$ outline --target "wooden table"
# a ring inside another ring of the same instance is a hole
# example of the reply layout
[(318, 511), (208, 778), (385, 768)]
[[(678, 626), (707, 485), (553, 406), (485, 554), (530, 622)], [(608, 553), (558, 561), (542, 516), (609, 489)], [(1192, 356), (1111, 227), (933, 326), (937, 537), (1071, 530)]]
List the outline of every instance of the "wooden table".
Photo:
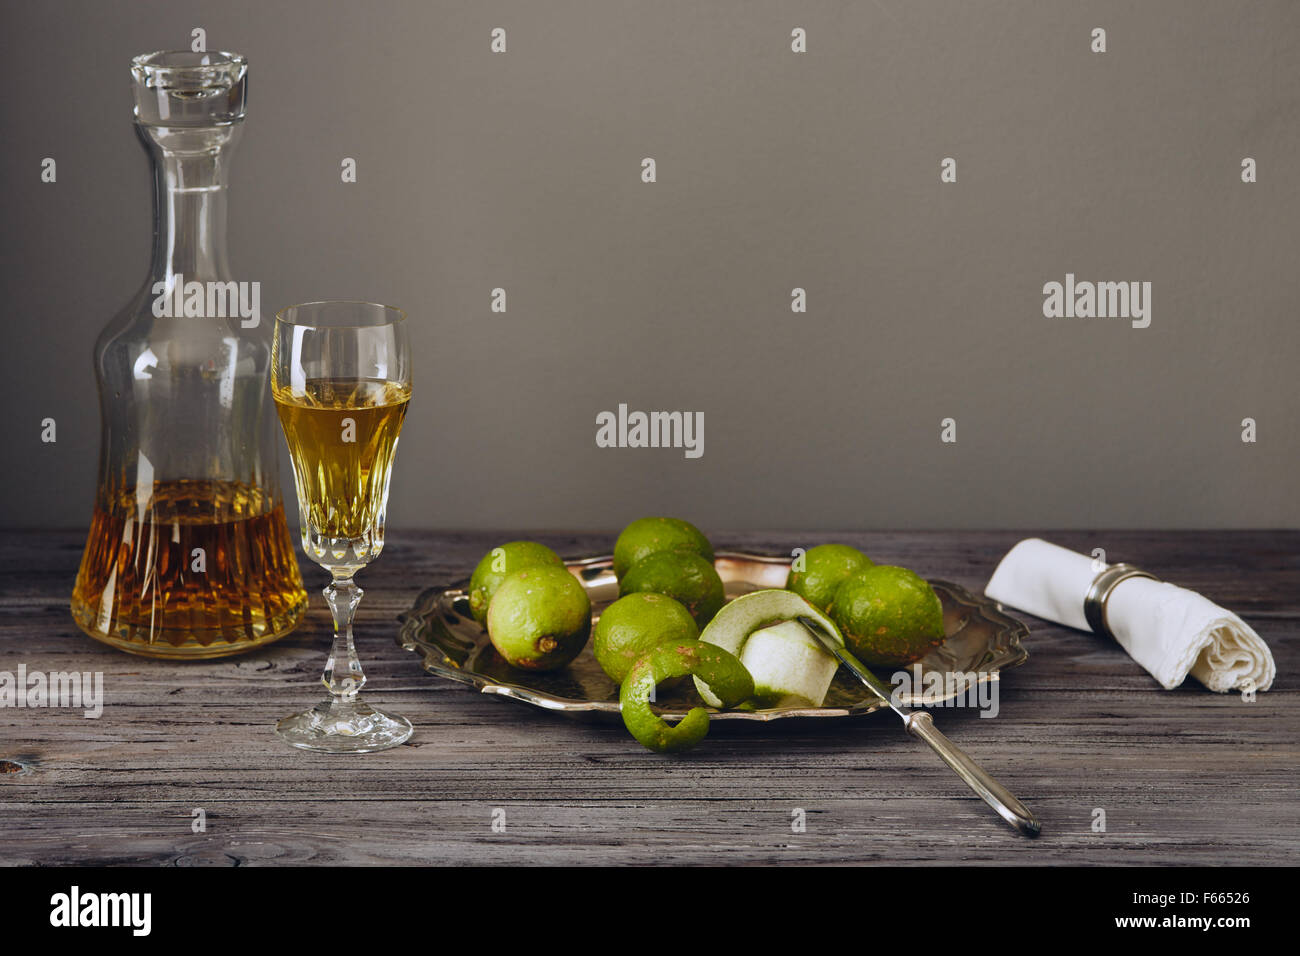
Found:
[[(139, 659), (96, 644), (73, 627), (66, 604), (84, 540), (81, 534), (14, 532), (1, 545), (0, 671), (103, 671), (106, 703), (97, 721), (65, 709), (0, 709), (0, 835), (0, 863), (282, 864), (287, 863), (601, 863), (605, 864), (946, 863), (1293, 864), (1300, 860), (1296, 784), (1300, 757), (1297, 672), (1300, 661), (1300, 532), (1044, 532), (1041, 536), (1083, 552), (1103, 546), (1110, 561), (1131, 561), (1239, 612), (1270, 643), (1279, 669), (1275, 687), (1251, 703), (1189, 684), (1166, 692), (1113, 643), (1030, 618), (1029, 662), (1004, 676), (997, 719), (951, 709), (936, 710), (936, 723), (1040, 815), (1044, 834), (1034, 842), (1017, 836), (888, 713), (847, 720), (715, 725), (702, 747), (678, 758), (647, 753), (618, 725), (582, 723), (430, 677), (395, 642), (395, 618), (425, 586), (464, 579), (482, 553), (511, 534), (390, 533), (384, 556), (358, 579), (366, 590), (357, 625), (370, 698), (409, 717), (418, 728), (411, 742), (387, 753), (330, 758), (287, 749), (271, 733), (276, 719), (317, 700), (329, 617), (315, 589), (306, 626), (271, 648), (221, 661), (177, 664)], [(856, 544), (875, 557), (981, 591), (998, 560), (1024, 533), (714, 534), (716, 547), (785, 553), (830, 539)], [(537, 535), (565, 556), (607, 552), (613, 535)], [(303, 563), (310, 588), (324, 586), (324, 572)], [(1093, 832), (1095, 808), (1105, 810), (1106, 832)], [(204, 810), (205, 830), (194, 833), (195, 810)], [(802, 809), (806, 830), (791, 827)]]

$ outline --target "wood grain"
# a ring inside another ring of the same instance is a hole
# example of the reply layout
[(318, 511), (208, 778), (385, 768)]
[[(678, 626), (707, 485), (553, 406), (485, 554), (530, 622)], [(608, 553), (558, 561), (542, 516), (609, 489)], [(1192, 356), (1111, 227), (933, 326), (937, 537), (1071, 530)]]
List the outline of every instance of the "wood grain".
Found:
[[(314, 701), (327, 644), (328, 615), (316, 593), (306, 626), (271, 648), (225, 661), (178, 663), (142, 660), (95, 644), (74, 628), (66, 606), (83, 541), (80, 534), (11, 532), (0, 546), (0, 669), (103, 671), (107, 698), (102, 718), (86, 720), (79, 711), (0, 709), (0, 758), (23, 771), (0, 773), (0, 864), (106, 863), (164, 865), (574, 863), (631, 864), (911, 863), (1272, 864), (1300, 862), (1296, 785), (1300, 754), (1296, 669), (1300, 659), (1300, 532), (1043, 532), (1042, 537), (1082, 551), (1104, 546), (1109, 561), (1129, 560), (1240, 612), (1274, 649), (1279, 675), (1274, 688), (1251, 703), (1195, 685), (1166, 693), (1114, 644), (1030, 618), (1029, 662), (1004, 678), (996, 720), (949, 708), (935, 712), (938, 726), (1026, 802), (1044, 823), (1036, 842), (1017, 837), (887, 713), (854, 720), (715, 725), (704, 745), (689, 755), (665, 758), (641, 750), (619, 725), (582, 723), (431, 678), (395, 642), (395, 618), (424, 587), (463, 580), (482, 552), (514, 534), (391, 533), (384, 556), (358, 579), (366, 590), (357, 626), (370, 697), (413, 719), (414, 740), (392, 751), (358, 757), (326, 757), (290, 750), (271, 734), (275, 720)], [(831, 539), (856, 544), (881, 562), (903, 564), (981, 591), (999, 557), (1025, 534), (1009, 532), (714, 534), (717, 547), (783, 553)], [(565, 556), (608, 552), (613, 536), (538, 534)], [(1091, 831), (1094, 807), (1106, 810), (1106, 833)], [(324, 586), (324, 573), (303, 563), (312, 588)], [(206, 814), (206, 832), (191, 830), (196, 807)], [(806, 813), (806, 832), (791, 830), (795, 810)], [(505, 832), (491, 828), (497, 808), (504, 810)]]

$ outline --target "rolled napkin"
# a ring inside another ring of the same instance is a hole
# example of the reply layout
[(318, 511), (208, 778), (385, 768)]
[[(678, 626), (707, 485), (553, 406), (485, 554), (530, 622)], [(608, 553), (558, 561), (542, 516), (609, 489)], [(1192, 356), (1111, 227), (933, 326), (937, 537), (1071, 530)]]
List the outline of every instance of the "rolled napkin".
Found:
[[(1197, 593), (1146, 577), (1129, 577), (1116, 584), (1106, 600), (1105, 621), (1118, 643), (1166, 689), (1178, 687), (1189, 673), (1209, 689), (1221, 693), (1233, 690), (1269, 690), (1275, 675), (1275, 664), (1266, 643), (1241, 618)], [(1108, 565), (1094, 564), (1094, 559), (1038, 539), (1023, 539), (1001, 561), (984, 592), (989, 598), (1060, 624), (1091, 631), (1085, 615), (1085, 599), (1098, 573)]]

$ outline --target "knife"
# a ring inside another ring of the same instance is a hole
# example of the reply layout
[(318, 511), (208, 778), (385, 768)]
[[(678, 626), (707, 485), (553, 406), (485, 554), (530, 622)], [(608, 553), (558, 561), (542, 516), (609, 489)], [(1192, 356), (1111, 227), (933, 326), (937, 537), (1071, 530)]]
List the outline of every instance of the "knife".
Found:
[(870, 690), (902, 718), (904, 726), (910, 734), (923, 740), (962, 780), (1009, 824), (1026, 837), (1038, 836), (1041, 828), (1039, 821), (1029, 809), (935, 727), (929, 712), (914, 711), (898, 703), (889, 687), (867, 668), (818, 622), (806, 616), (797, 619), (813, 636), (823, 648), (833, 655)]

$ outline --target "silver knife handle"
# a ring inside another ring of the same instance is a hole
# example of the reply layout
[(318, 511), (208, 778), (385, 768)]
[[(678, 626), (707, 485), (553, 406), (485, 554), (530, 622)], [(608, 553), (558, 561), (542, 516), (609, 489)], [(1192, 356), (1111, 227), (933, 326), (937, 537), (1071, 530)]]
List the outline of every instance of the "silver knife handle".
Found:
[(977, 794), (1005, 820), (1025, 836), (1038, 836), (1041, 826), (1032, 812), (965, 753), (936, 728), (929, 713), (919, 711), (908, 714), (904, 720), (907, 731), (927, 743), (942, 760)]

